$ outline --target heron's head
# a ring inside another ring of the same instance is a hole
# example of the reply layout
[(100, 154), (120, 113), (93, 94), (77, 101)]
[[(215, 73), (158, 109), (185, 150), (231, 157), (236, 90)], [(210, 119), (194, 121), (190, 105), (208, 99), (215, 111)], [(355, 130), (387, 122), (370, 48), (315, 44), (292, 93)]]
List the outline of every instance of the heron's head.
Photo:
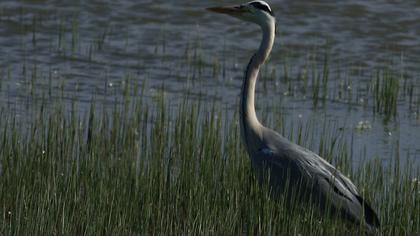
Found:
[(263, 1), (258, 0), (238, 5), (229, 6), (215, 7), (207, 8), (207, 10), (218, 13), (226, 14), (240, 19), (246, 21), (253, 22), (263, 27), (268, 24), (274, 23), (275, 21), (274, 15), (269, 5)]

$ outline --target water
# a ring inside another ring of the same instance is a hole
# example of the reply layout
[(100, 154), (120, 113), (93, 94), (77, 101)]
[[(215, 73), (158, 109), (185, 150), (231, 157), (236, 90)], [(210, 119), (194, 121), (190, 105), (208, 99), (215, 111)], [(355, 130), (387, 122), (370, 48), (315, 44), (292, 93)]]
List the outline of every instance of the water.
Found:
[[(0, 103), (2, 108), (14, 112), (23, 117), (30, 116), (32, 109), (43, 96), (52, 101), (63, 98), (66, 102), (77, 101), (81, 110), (87, 110), (92, 97), (111, 105), (121, 94), (124, 87), (137, 85), (145, 87), (145, 98), (153, 105), (153, 98), (162, 88), (174, 107), (182, 101), (188, 90), (192, 99), (200, 99), (206, 103), (215, 101), (232, 113), (237, 107), (242, 74), (245, 66), (260, 40), (260, 33), (257, 27), (226, 16), (218, 15), (205, 11), (206, 7), (230, 3), (217, 1), (112, 1), (50, 1), (42, 0), (20, 1), (3, 0), (0, 5)], [(271, 4), (278, 23), (277, 37), (270, 61), (263, 71), (263, 77), (258, 86), (257, 102), (259, 117), (273, 126), (276, 119), (266, 114), (280, 109), (286, 125), (312, 121), (314, 134), (321, 134), (327, 125), (333, 124), (352, 145), (356, 162), (364, 158), (378, 157), (387, 162), (398, 147), (403, 157), (409, 156), (420, 167), (420, 116), (418, 112), (420, 92), (420, 48), (418, 42), (420, 35), (420, 3), (416, 1), (276, 1)], [(404, 77), (398, 103), (398, 115), (387, 122), (383, 114), (373, 112), (373, 100), (369, 87), (376, 72), (386, 69)], [(309, 78), (307, 90), (299, 78), (303, 74), (322, 73), (325, 59), (328, 61), (329, 80), (327, 100), (314, 107), (311, 91), (312, 82)], [(367, 129), (360, 129), (359, 122), (367, 123)], [(408, 97), (411, 86), (414, 96), (411, 102)], [(289, 79), (285, 78), (286, 69)]]

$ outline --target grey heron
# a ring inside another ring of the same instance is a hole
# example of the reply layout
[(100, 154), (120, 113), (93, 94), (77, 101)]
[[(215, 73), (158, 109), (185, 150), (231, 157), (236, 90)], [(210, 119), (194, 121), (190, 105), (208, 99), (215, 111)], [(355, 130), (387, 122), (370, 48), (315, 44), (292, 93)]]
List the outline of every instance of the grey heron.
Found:
[(286, 197), (312, 202), (323, 211), (331, 212), (354, 223), (365, 225), (367, 229), (379, 228), (380, 224), (377, 214), (361, 196), (358, 190), (348, 177), (344, 175), (329, 163), (313, 152), (290, 141), (276, 132), (262, 125), (257, 118), (254, 102), (256, 84), (260, 68), (268, 58), (274, 42), (276, 24), (274, 15), (269, 5), (263, 1), (252, 1), (247, 3), (239, 5), (207, 8), (210, 11), (225, 14), (259, 25), (263, 35), (259, 48), (250, 60), (246, 68), (242, 86), (240, 102), (240, 124), (241, 133), (247, 151), (250, 157), (253, 168), (257, 173), (258, 179), (265, 179), (267, 175), (269, 185), (274, 193), (279, 194), (283, 193), (288, 186), (295, 189), (294, 194)]

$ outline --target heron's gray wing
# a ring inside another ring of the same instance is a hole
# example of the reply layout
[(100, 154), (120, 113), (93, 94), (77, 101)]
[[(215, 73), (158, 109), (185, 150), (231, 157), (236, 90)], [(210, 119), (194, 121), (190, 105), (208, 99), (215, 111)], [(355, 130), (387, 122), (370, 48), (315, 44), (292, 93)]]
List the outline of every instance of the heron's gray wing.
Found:
[[(326, 161), (316, 154), (307, 149), (293, 143), (273, 131), (267, 129), (264, 133), (264, 137), (265, 153), (272, 153), (266, 160), (270, 166), (282, 166), (284, 170), (284, 166), (291, 167), (290, 171), (295, 173), (295, 178), (301, 178), (303, 182), (312, 185), (310, 188), (311, 193), (320, 196), (321, 200), (330, 205), (337, 211), (347, 216), (353, 220), (360, 222), (363, 216), (368, 224), (375, 226), (379, 226), (379, 220), (376, 214), (360, 195), (354, 184), (338, 170)], [(273, 177), (278, 174), (272, 173)]]
[(340, 213), (357, 222), (365, 222), (371, 226), (379, 227), (380, 223), (376, 214), (370, 206), (360, 195), (356, 187), (349, 178), (348, 178), (326, 161), (314, 153), (304, 148), (300, 147), (301, 157), (307, 168), (312, 170), (310, 172), (315, 173), (319, 189), (331, 200), (331, 203)]
[(311, 187), (314, 183), (307, 183), (308, 179), (311, 182), (310, 173), (305, 170), (301, 165), (290, 158), (287, 154), (279, 152), (277, 150), (267, 146), (263, 146), (254, 153), (251, 156), (252, 165), (257, 175), (259, 182), (263, 184), (269, 183), (270, 191), (277, 197), (285, 197), (286, 202), (290, 204), (297, 201), (306, 202), (310, 199), (310, 194), (305, 194), (312, 192)]

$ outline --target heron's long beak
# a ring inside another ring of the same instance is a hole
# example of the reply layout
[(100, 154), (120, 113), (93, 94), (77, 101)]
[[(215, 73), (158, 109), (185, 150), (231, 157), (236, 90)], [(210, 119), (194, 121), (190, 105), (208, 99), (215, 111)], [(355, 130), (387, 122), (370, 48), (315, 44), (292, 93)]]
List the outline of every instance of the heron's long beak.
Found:
[(246, 8), (240, 5), (236, 5), (232, 6), (230, 6), (214, 7), (208, 8), (206, 9), (213, 12), (225, 14), (233, 16), (239, 16), (244, 13), (247, 12)]

